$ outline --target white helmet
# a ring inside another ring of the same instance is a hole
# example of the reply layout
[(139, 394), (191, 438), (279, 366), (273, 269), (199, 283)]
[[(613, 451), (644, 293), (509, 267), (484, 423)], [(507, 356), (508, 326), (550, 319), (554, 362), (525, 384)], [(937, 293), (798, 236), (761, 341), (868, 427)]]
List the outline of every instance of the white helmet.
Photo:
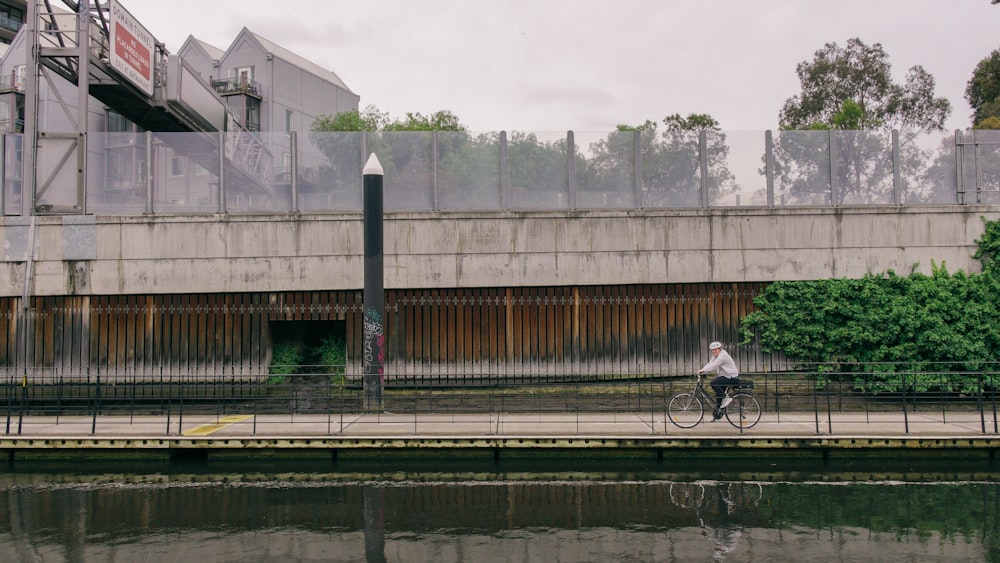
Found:
[(709, 349), (711, 350), (720, 349), (722, 348), (722, 344), (717, 341), (713, 342), (709, 344)]

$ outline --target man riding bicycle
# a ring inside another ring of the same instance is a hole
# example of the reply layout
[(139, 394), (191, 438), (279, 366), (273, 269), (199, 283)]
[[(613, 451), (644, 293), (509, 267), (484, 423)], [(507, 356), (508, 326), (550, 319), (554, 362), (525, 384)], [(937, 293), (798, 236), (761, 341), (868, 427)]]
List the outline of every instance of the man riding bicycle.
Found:
[(709, 383), (716, 395), (716, 404), (713, 414), (713, 420), (717, 420), (723, 416), (722, 410), (726, 407), (731, 399), (727, 397), (724, 404), (723, 400), (727, 387), (739, 385), (739, 371), (733, 359), (722, 347), (720, 342), (714, 341), (709, 346), (710, 351), (714, 358), (696, 373), (701, 374), (708, 372), (719, 374)]

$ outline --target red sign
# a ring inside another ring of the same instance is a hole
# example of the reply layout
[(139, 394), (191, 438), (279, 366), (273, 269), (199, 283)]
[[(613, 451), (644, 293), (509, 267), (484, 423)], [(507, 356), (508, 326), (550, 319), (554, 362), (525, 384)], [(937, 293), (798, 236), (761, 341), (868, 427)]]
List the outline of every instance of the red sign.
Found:
[(139, 88), (149, 96), (153, 95), (154, 38), (135, 18), (116, 1), (110, 0), (110, 39), (112, 46), (109, 58), (110, 65), (126, 79)]
[(119, 26), (116, 33), (115, 54), (143, 77), (151, 80), (150, 70), (151, 64), (151, 56), (150, 51), (143, 46), (137, 39), (122, 26)]

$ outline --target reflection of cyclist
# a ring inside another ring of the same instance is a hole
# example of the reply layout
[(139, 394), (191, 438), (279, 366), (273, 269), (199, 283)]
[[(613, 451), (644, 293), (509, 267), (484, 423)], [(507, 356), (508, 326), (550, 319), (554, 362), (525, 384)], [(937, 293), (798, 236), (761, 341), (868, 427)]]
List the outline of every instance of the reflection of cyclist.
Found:
[(742, 535), (743, 527), (739, 521), (737, 513), (737, 503), (732, 500), (727, 492), (719, 484), (710, 496), (715, 501), (709, 503), (704, 511), (698, 510), (699, 521), (704, 533), (713, 543), (713, 561), (724, 561), (732, 551), (736, 549), (738, 542)]
[(719, 374), (710, 383), (716, 395), (716, 404), (713, 413), (713, 421), (722, 417), (722, 409), (728, 406), (729, 399), (723, 404), (724, 393), (727, 387), (738, 385), (739, 381), (739, 371), (733, 359), (722, 347), (721, 342), (713, 342), (708, 346), (714, 358), (696, 373), (700, 374), (710, 372)]
[(713, 560), (718, 561), (722, 561), (726, 559), (729, 553), (733, 551), (737, 546), (738, 541), (742, 535), (742, 527), (736, 524), (732, 524), (719, 527), (706, 526), (702, 521), (703, 526), (706, 530), (706, 535), (710, 538), (714, 545)]

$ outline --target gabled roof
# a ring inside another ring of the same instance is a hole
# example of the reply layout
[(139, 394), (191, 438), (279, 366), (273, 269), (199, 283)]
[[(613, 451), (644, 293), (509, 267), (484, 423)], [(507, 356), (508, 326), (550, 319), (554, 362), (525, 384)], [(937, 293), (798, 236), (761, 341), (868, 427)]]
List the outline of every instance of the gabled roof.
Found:
[(270, 53), (274, 56), (283, 60), (339, 87), (350, 93), (355, 94), (334, 72), (325, 69), (314, 63), (255, 33), (244, 27), (233, 42), (227, 51), (231, 50), (239, 41), (240, 36), (247, 35), (259, 44), (265, 51)]
[(225, 51), (199, 39), (198, 39), (191, 35), (190, 34), (179, 50), (179, 53), (183, 52), (190, 47), (202, 50), (209, 59), (217, 61), (221, 59)]

